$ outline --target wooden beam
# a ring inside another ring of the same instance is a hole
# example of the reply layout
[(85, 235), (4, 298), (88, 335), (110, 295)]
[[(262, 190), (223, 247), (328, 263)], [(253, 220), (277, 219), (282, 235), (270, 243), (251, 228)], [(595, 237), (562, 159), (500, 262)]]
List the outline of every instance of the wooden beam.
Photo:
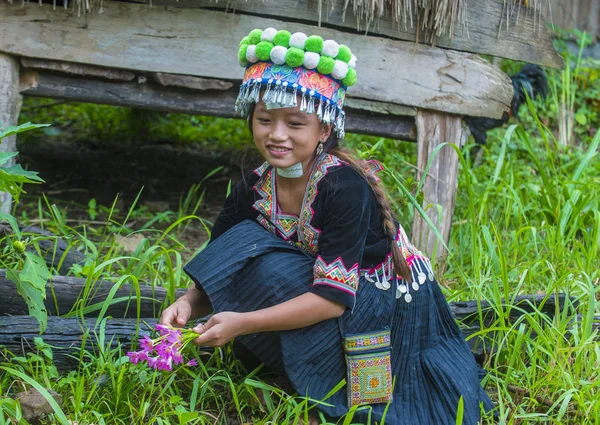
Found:
[[(64, 315), (75, 309), (85, 291), (86, 285), (86, 279), (66, 276), (55, 276), (47, 284), (45, 305), (49, 315)], [(14, 283), (6, 278), (5, 270), (0, 270), (0, 292), (3, 296), (0, 300), (0, 315), (23, 315), (28, 313), (27, 305), (17, 291)], [(149, 285), (140, 285), (140, 296), (142, 297), (140, 311), (141, 317), (150, 317), (158, 315), (164, 303), (169, 303), (168, 291), (162, 287), (153, 287)], [(113, 299), (125, 298), (127, 299), (111, 305), (106, 312), (106, 315), (123, 318), (137, 318), (136, 292), (130, 285), (125, 284), (116, 291)], [(98, 281), (88, 289), (90, 293), (87, 297), (86, 306), (104, 302), (115, 283), (106, 281)], [(175, 293), (175, 298), (182, 296), (187, 290), (178, 288)], [(84, 315), (88, 317), (97, 317), (99, 309)]]
[[(59, 60), (145, 72), (164, 72), (224, 80), (239, 81), (243, 72), (237, 63), (237, 44), (252, 28), (281, 27), (290, 25), (286, 22), (258, 17), (228, 14), (216, 11), (154, 7), (118, 2), (105, 2), (103, 14), (79, 17), (72, 11), (46, 5), (24, 8), (17, 4), (0, 3), (0, 51), (36, 58)], [(334, 30), (295, 23), (295, 29), (309, 33), (317, 32), (327, 38), (337, 39), (351, 46), (359, 59), (357, 66), (358, 84), (348, 91), (352, 97), (437, 110), (460, 115), (498, 117), (508, 110), (513, 96), (512, 84), (507, 75), (475, 55), (424, 46), (415, 47), (414, 43), (354, 34), (342, 34)]]
[[(456, 196), (458, 172), (458, 157), (454, 149), (450, 146), (443, 146), (433, 158), (433, 152), (441, 143), (453, 143), (460, 147), (462, 140), (462, 125), (460, 117), (441, 113), (419, 110), (416, 120), (418, 140), (417, 169), (417, 181), (421, 180), (425, 169), (430, 160), (432, 161), (423, 186), (423, 193), (425, 201), (424, 208), (429, 219), (435, 224), (446, 245), (449, 239)], [(446, 250), (437, 235), (420, 214), (415, 213), (412, 226), (411, 239), (418, 249), (426, 253), (431, 257), (441, 257), (446, 254)]]
[[(95, 328), (97, 319), (89, 318), (82, 322), (78, 317), (68, 319), (49, 316), (47, 330), (43, 336), (44, 342), (54, 347), (54, 365), (63, 370), (75, 368), (79, 365), (79, 353), (82, 347), (83, 334)], [(29, 316), (0, 317), (0, 347), (4, 347), (14, 354), (23, 356), (37, 350), (33, 339), (39, 336), (39, 326), (36, 320)], [(104, 329), (104, 340), (110, 343), (111, 348), (115, 348), (120, 344), (123, 351), (129, 351), (136, 338), (149, 334), (152, 326), (158, 321), (154, 318), (143, 318), (139, 324), (136, 319), (107, 319)], [(560, 293), (556, 298), (552, 296), (547, 298), (543, 295), (532, 296), (528, 295), (521, 296), (503, 308), (504, 312), (510, 310), (510, 321), (517, 320), (525, 314), (537, 313), (537, 307), (541, 313), (552, 317), (558, 312), (564, 311), (565, 295)], [(450, 307), (461, 328), (464, 338), (481, 331), (478, 301), (464, 301), (455, 303), (450, 303)], [(470, 338), (468, 343), (477, 361), (482, 365), (495, 348), (490, 342), (491, 333)], [(497, 318), (495, 311), (499, 306), (483, 301), (481, 307), (484, 328), (492, 325)], [(85, 348), (89, 351), (93, 351), (94, 334), (90, 334), (86, 340)], [(593, 330), (599, 329), (600, 315), (593, 318)], [(572, 326), (576, 326), (582, 319), (578, 314)], [(139, 328), (139, 335), (135, 334)]]
[(122, 70), (106, 68), (90, 65), (79, 64), (71, 62), (57, 61), (53, 61), (31, 58), (21, 58), (21, 63), (23, 67), (33, 69), (40, 69), (52, 71), (56, 71), (64, 73), (83, 76), (96, 77), (112, 80), (131, 81), (136, 77), (134, 73)]
[[(466, 0), (468, 28), (457, 27), (452, 38), (446, 36), (437, 38), (435, 46), (455, 50), (495, 56), (557, 68), (564, 67), (563, 59), (554, 49), (551, 31), (540, 22), (533, 10), (524, 7), (507, 12), (504, 0)], [(227, 11), (242, 14), (254, 14), (259, 16), (285, 20), (293, 16), (295, 21), (306, 23), (321, 23), (322, 27), (334, 28), (344, 31), (381, 36), (413, 42), (417, 40), (416, 25), (394, 23), (390, 11), (369, 26), (362, 17), (354, 15), (351, 5), (344, 11), (345, 0), (330, 0), (326, 2), (320, 15), (315, 2), (310, 0), (278, 0), (276, 7), (258, 1), (232, 0), (217, 2), (213, 0), (152, 0), (153, 6), (170, 6), (184, 8), (198, 8)], [(421, 36), (420, 42), (424, 42)]]
[[(234, 104), (239, 90), (239, 86), (226, 90), (190, 90), (173, 87), (163, 87), (148, 80), (143, 83), (133, 82), (123, 82), (74, 78), (66, 74), (49, 73), (31, 70), (25, 70), (22, 75), (20, 87), (23, 95), (132, 107), (170, 112), (216, 116), (230, 118), (239, 118), (234, 109)], [(399, 116), (381, 112), (373, 112), (358, 109), (347, 108), (346, 131), (350, 133), (368, 134), (410, 141), (417, 140), (413, 117)], [(385, 105), (376, 107), (370, 104), (371, 109), (385, 110)]]
[[(17, 125), (19, 113), (22, 105), (22, 97), (19, 92), (19, 64), (15, 57), (0, 53), (0, 130), (10, 125)], [(16, 151), (16, 134), (2, 139), (0, 146), (0, 152), (12, 152)], [(12, 196), (7, 192), (0, 192), (0, 211), (4, 213), (10, 213), (12, 206)], [(12, 166), (15, 162), (15, 158), (12, 158), (1, 166), (5, 167)]]

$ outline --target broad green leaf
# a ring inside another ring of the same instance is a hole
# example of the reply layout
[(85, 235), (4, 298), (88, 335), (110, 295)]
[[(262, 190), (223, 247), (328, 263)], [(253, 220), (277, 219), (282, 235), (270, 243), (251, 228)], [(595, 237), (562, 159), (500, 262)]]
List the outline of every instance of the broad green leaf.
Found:
[(42, 183), (45, 181), (39, 177), (38, 172), (25, 170), (22, 168), (21, 164), (16, 164), (9, 167), (3, 168), (3, 171), (13, 177), (13, 180), (16, 181), (26, 183)]
[(50, 273), (42, 259), (35, 254), (30, 252), (25, 252), (26, 260), (22, 271), (7, 269), (6, 274), (7, 278), (16, 284), (18, 293), (22, 296), (28, 306), (29, 314), (37, 320), (40, 325), (40, 334), (45, 331), (47, 324), (47, 313), (44, 303), (46, 295), (46, 283), (50, 276)]
[(1, 165), (5, 163), (10, 159), (18, 155), (18, 152), (0, 152), (0, 165)]
[[(16, 126), (8, 126), (2, 130), (0, 130), (0, 139), (2, 139), (9, 136), (27, 131), (38, 128), (47, 127), (51, 124), (33, 124), (29, 122)], [(1, 129), (1, 124), (0, 127)]]
[(8, 222), (12, 229), (14, 233), (20, 241), (21, 238), (22, 240), (22, 235), (20, 229), (16, 220), (11, 214), (0, 212), (0, 221), (4, 220)]

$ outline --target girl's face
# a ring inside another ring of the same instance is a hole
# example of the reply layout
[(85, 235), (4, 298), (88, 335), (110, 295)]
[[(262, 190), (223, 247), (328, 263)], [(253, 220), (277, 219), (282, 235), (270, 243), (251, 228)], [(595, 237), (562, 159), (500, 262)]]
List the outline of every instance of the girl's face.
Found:
[(261, 100), (255, 107), (252, 119), (252, 129), (254, 141), (260, 153), (270, 165), (276, 168), (287, 168), (301, 162), (306, 173), (316, 155), (315, 151), (319, 142), (327, 139), (331, 131), (331, 126), (323, 124), (319, 121), (316, 114), (308, 114), (304, 112), (300, 112), (299, 107), (268, 110)]

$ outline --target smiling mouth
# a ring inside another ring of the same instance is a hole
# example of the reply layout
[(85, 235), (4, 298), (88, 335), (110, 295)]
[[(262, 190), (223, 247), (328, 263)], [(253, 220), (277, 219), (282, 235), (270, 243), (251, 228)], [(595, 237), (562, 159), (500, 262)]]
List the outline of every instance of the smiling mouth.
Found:
[(283, 153), (284, 152), (288, 152), (292, 150), (292, 149), (284, 147), (275, 146), (271, 145), (268, 145), (267, 147), (270, 151)]

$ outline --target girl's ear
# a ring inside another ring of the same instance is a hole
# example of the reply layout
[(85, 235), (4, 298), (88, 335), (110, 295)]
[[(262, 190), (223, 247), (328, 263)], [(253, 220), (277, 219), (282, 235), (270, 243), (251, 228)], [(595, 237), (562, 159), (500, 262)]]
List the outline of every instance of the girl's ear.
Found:
[(321, 125), (320, 140), (327, 140), (329, 137), (331, 133), (333, 128), (333, 124), (326, 124), (322, 123)]

